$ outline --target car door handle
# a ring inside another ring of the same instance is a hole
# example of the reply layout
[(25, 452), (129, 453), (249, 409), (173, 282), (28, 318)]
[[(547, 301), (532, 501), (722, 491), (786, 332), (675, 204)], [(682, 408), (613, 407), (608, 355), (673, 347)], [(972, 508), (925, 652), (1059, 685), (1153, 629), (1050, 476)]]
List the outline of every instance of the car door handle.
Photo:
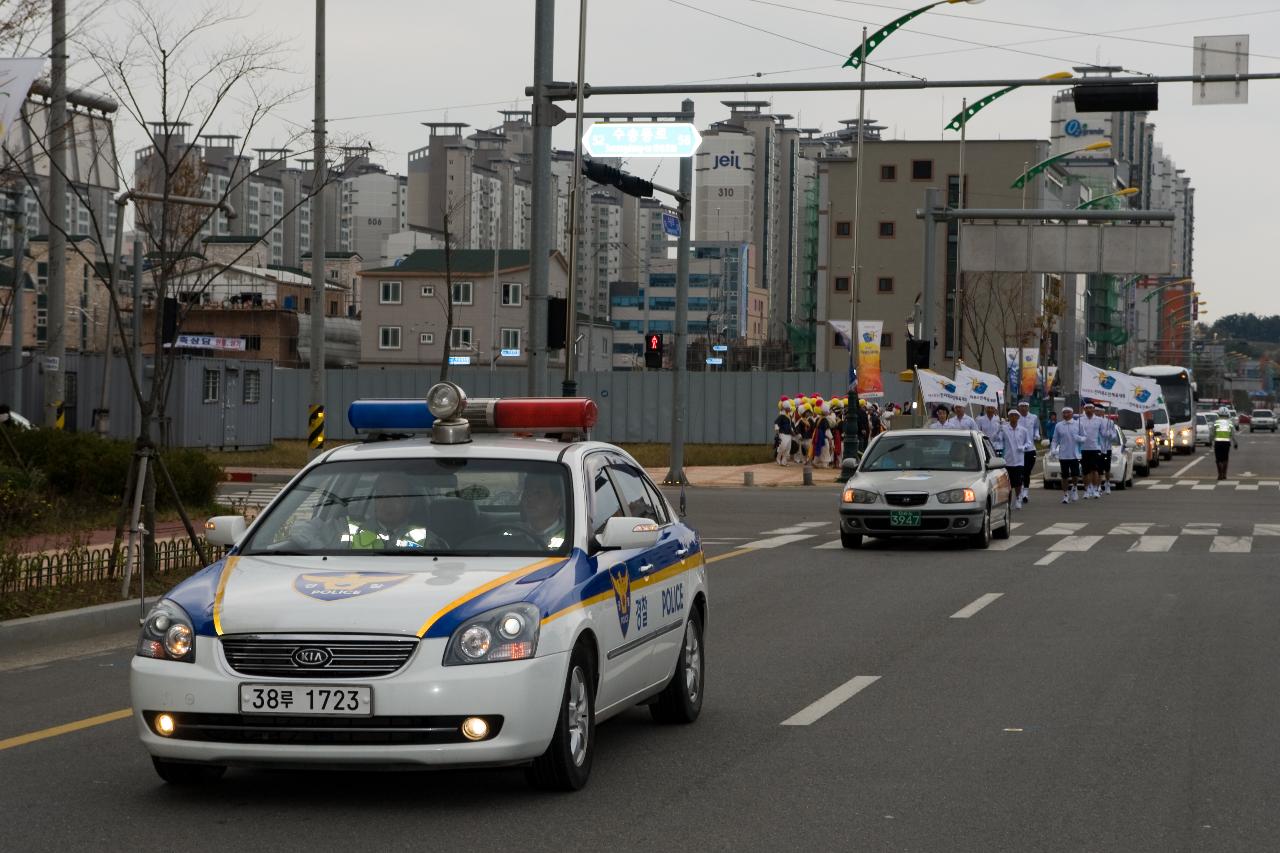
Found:
[(654, 564), (644, 564), (639, 567), (639, 571), (642, 573), (648, 573), (654, 569)]
[(689, 553), (689, 548), (681, 548), (676, 550), (676, 556), (683, 557)]

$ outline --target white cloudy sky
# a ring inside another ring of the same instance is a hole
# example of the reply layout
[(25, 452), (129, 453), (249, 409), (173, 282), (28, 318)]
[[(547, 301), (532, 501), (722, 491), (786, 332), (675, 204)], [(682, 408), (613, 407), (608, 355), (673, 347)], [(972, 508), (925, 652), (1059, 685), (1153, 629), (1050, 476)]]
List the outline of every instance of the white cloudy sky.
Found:
[[(527, 107), (524, 88), (531, 81), (533, 0), (328, 0), (328, 108), (334, 131), (366, 138), (379, 148), (389, 169), (404, 171), (406, 153), (427, 137), (419, 122), (449, 120), (490, 127), (503, 107)], [(1118, 65), (1139, 73), (1191, 74), (1193, 36), (1247, 33), (1252, 37), (1252, 72), (1280, 71), (1280, 2), (1257, 0), (990, 0), (982, 5), (942, 6), (915, 20), (877, 51), (873, 61), (898, 71), (933, 79), (1026, 78), (1092, 63)], [(840, 68), (843, 56), (857, 44), (863, 24), (876, 28), (916, 5), (912, 0), (590, 0), (586, 80), (592, 83), (789, 82), (840, 79), (854, 73)], [(1249, 106), (1192, 107), (1190, 85), (1162, 86), (1156, 136), (1197, 188), (1196, 277), (1212, 318), (1235, 312), (1280, 313), (1276, 279), (1276, 140), (1280, 132), (1279, 81), (1253, 83)], [(242, 4), (245, 16), (230, 32), (281, 38), (299, 87), (310, 85), (314, 0), (272, 0)], [(938, 138), (944, 121), (959, 110), (963, 89), (870, 95), (868, 112), (901, 138)], [(1050, 88), (1009, 95), (969, 126), (971, 137), (1048, 137)], [(806, 125), (833, 129), (837, 120), (856, 116), (856, 94), (774, 94), (774, 111), (794, 114)], [(557, 79), (572, 80), (576, 61), (578, 1), (558, 0), (555, 69)], [(589, 99), (589, 109), (674, 109), (681, 95), (662, 98)], [(700, 125), (725, 115), (718, 102), (736, 96), (696, 96)], [(284, 116), (305, 125), (311, 113), (308, 92)], [(557, 130), (556, 145), (571, 145), (571, 121)], [(280, 139), (297, 129), (283, 123), (269, 130)], [(873, 68), (872, 79), (896, 77)], [(88, 83), (89, 70), (75, 70)]]

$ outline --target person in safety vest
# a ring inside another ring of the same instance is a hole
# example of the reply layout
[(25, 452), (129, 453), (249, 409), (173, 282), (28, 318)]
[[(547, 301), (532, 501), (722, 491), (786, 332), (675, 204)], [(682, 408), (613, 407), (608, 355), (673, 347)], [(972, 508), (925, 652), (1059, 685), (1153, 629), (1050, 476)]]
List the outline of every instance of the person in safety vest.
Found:
[(447, 543), (427, 527), (427, 507), (425, 495), (415, 487), (408, 476), (399, 472), (384, 472), (376, 478), (371, 498), (372, 512), (363, 520), (348, 520), (348, 540), (352, 549), (363, 550), (386, 550), (417, 549), (448, 550)]
[(1229, 456), (1232, 446), (1239, 447), (1235, 436), (1236, 430), (1230, 419), (1230, 410), (1224, 406), (1218, 410), (1218, 416), (1212, 427), (1215, 457), (1218, 474), (1217, 480), (1225, 480), (1227, 475)]

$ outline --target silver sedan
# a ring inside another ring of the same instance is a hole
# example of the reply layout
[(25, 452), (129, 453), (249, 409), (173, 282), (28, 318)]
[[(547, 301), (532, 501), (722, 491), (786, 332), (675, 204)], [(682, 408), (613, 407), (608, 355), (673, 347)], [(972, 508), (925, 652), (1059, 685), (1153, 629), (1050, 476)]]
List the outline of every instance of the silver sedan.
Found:
[(930, 536), (967, 538), (973, 547), (986, 548), (992, 538), (1008, 539), (1012, 528), (1012, 491), (1005, 463), (982, 433), (967, 430), (919, 429), (884, 432), (870, 443), (853, 476), (846, 482), (839, 505), (841, 540), (845, 548), (860, 548), (864, 537), (913, 537)]

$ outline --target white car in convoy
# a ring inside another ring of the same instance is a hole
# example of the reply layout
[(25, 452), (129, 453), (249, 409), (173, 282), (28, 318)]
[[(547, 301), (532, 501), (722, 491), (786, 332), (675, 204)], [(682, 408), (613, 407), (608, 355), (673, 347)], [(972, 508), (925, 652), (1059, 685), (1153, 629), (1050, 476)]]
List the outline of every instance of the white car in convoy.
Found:
[[(352, 426), (387, 439), (336, 447), (309, 463), (248, 528), (239, 516), (215, 518), (207, 524), (210, 542), (232, 546), (225, 557), (172, 589), (146, 616), (130, 675), (136, 728), (161, 778), (171, 783), (212, 782), (229, 766), (387, 767), (524, 765), (537, 786), (572, 790), (586, 784), (595, 752), (597, 722), (644, 703), (658, 722), (692, 723), (703, 705), (707, 581), (701, 544), (634, 459), (612, 444), (563, 438), (590, 430), (597, 410), (591, 400), (471, 400), (452, 384), (440, 383), (421, 401), (366, 401), (351, 405)], [(560, 439), (470, 435), (485, 428), (555, 435)]]
[(1012, 529), (1013, 495), (1005, 462), (979, 431), (916, 429), (885, 432), (873, 439), (842, 492), (838, 511), (842, 546), (852, 549), (861, 547), (864, 537), (889, 538), (947, 537), (965, 539), (975, 548), (987, 548), (992, 538), (1008, 539)]
[(1249, 425), (1249, 431), (1252, 433), (1258, 430), (1268, 430), (1274, 434), (1277, 429), (1277, 421), (1273, 410), (1269, 409), (1254, 409), (1251, 415), (1251, 419)]
[[(1134, 437), (1118, 426), (1112, 441), (1112, 455), (1109, 473), (1109, 479), (1117, 490), (1122, 490), (1133, 485), (1134, 475), (1146, 465), (1146, 450), (1134, 441)], [(1051, 452), (1045, 455), (1043, 464), (1044, 488), (1049, 489), (1059, 489), (1063, 487), (1060, 460)]]

